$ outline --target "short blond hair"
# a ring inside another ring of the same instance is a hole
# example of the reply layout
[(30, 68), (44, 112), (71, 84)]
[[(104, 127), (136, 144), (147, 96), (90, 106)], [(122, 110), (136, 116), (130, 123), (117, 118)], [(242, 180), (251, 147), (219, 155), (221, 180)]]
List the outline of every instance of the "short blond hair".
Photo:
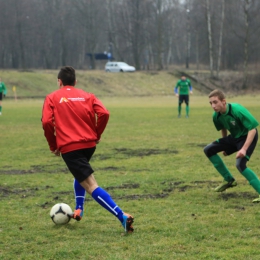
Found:
[(211, 92), (210, 93), (208, 97), (210, 98), (213, 97), (218, 97), (220, 101), (221, 100), (224, 100), (225, 99), (225, 95), (224, 92), (218, 89), (216, 89)]

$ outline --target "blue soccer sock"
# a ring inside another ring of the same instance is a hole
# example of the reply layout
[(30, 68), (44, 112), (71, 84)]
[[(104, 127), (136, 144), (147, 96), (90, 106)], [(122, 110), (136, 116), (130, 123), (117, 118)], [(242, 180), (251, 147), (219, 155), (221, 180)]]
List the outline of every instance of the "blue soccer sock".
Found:
[(75, 209), (81, 209), (83, 214), (84, 206), (86, 192), (85, 190), (75, 178), (74, 180), (74, 186), (75, 202), (76, 204)]
[(99, 187), (92, 192), (92, 196), (100, 205), (111, 213), (118, 218), (121, 223), (123, 220), (123, 212), (116, 204), (111, 197), (106, 191)]

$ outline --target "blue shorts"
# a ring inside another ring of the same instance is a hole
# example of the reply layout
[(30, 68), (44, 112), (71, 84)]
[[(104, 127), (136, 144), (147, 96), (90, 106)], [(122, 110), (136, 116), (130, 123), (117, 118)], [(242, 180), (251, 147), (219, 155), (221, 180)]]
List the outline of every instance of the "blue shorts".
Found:
[(90, 160), (95, 151), (96, 147), (92, 147), (94, 148), (89, 148), (77, 150), (62, 154), (62, 157), (71, 173), (72, 173), (74, 177), (79, 183), (83, 181), (91, 175), (94, 171), (89, 163)]

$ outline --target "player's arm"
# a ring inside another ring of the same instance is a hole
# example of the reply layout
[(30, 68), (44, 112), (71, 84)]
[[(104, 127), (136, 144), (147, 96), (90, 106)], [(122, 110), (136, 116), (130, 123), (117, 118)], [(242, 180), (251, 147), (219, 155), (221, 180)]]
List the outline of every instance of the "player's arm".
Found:
[(179, 96), (178, 91), (178, 85), (176, 85), (174, 89), (174, 92), (177, 97)]
[(221, 133), (223, 138), (227, 136), (228, 132), (227, 129), (221, 129)]
[(193, 93), (191, 84), (189, 87), (190, 94), (192, 94)]
[(7, 94), (7, 89), (4, 83), (2, 81), (3, 87), (3, 93), (5, 97)]
[(189, 91), (191, 95), (193, 93), (192, 89), (193, 91), (192, 86), (190, 80), (188, 80), (189, 84)]
[(96, 129), (97, 134), (97, 138), (96, 142), (97, 144), (100, 142), (101, 136), (105, 129), (109, 119), (109, 112), (102, 103), (99, 99), (95, 98), (93, 105), (94, 110), (97, 116)]
[(245, 142), (242, 148), (237, 152), (236, 157), (237, 158), (242, 158), (246, 156), (246, 152), (249, 147), (253, 141), (256, 134), (256, 129), (253, 129), (249, 131)]
[[(227, 129), (221, 129), (221, 133), (223, 138), (227, 136), (228, 132)], [(226, 156), (227, 156), (227, 154), (224, 150), (223, 152), (223, 155)]]
[(55, 128), (53, 121), (53, 115), (51, 101), (46, 97), (43, 107), (42, 114), (42, 119), (41, 119), (45, 137), (49, 145), (50, 150), (56, 155), (58, 155), (57, 146), (56, 141)]

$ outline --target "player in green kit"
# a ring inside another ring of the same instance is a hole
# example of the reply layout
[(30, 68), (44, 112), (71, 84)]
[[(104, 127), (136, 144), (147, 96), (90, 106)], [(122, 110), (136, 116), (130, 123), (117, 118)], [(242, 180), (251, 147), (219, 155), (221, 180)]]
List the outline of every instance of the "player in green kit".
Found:
[(0, 79), (0, 115), (2, 115), (2, 103), (3, 95), (4, 97), (7, 93), (7, 89), (4, 83), (4, 82), (1, 81), (1, 77)]
[[(222, 160), (216, 153), (223, 152), (224, 156), (227, 156), (236, 152), (236, 166), (238, 170), (248, 181), (251, 186), (255, 189), (258, 194), (260, 194), (260, 182), (256, 174), (250, 169), (246, 165), (250, 158), (256, 146), (258, 139), (258, 134), (257, 127), (259, 124), (250, 112), (246, 108), (239, 104), (233, 103), (227, 103), (223, 92), (219, 90), (214, 90), (209, 95), (209, 102), (214, 111), (213, 116), (213, 121), (215, 126), (218, 131), (221, 131), (222, 137), (208, 145), (204, 148), (204, 152), (218, 172), (221, 174), (224, 179), (221, 185), (214, 189), (217, 192), (221, 192), (231, 187), (237, 186), (237, 183), (232, 175)], [(255, 202), (260, 202), (260, 196), (252, 201)], [(228, 130), (230, 133), (228, 136)]]
[(192, 94), (192, 88), (190, 80), (188, 79), (183, 75), (181, 78), (177, 83), (174, 90), (176, 96), (179, 97), (178, 108), (178, 117), (181, 117), (181, 106), (184, 101), (186, 105), (186, 118), (190, 117), (189, 116), (189, 94)]

